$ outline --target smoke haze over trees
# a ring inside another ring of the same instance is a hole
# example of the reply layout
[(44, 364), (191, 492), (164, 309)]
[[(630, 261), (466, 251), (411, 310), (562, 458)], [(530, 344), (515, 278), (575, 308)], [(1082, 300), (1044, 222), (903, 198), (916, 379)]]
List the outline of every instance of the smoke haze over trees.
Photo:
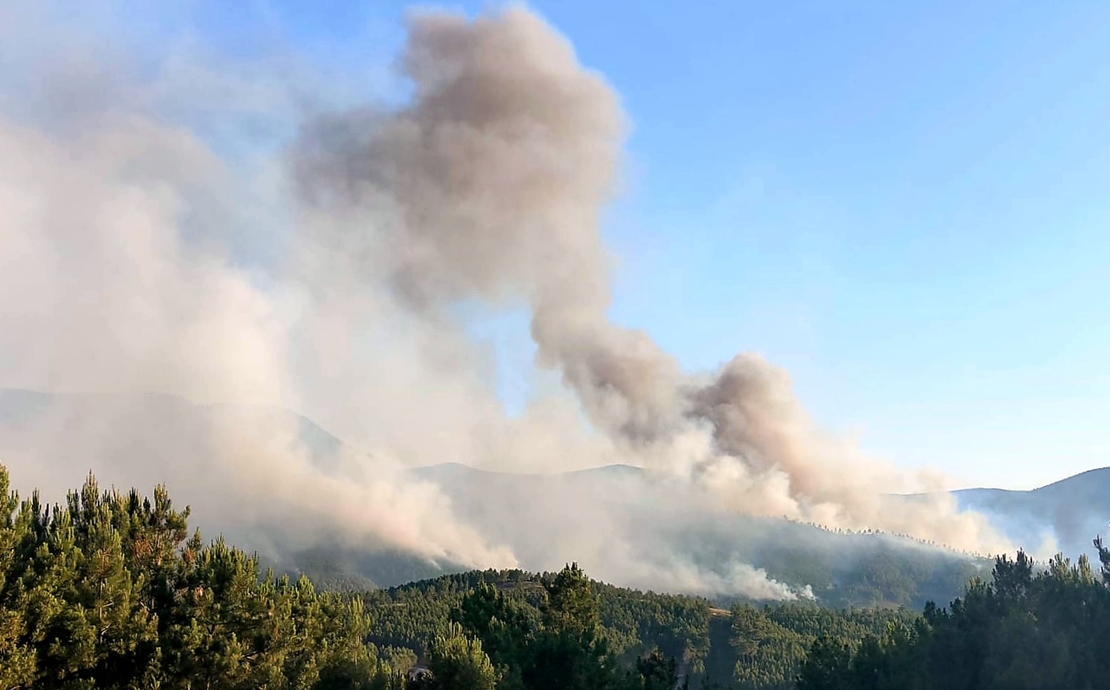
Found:
[[(71, 27), (51, 8), (16, 2), (7, 12), (3, 37), (19, 67), (41, 87), (6, 80), (0, 134), (0, 388), (57, 394), (0, 431), (3, 456), (17, 477), (55, 497), (90, 469), (117, 485), (168, 483), (220, 530), (265, 553), (329, 540), (465, 567), (511, 567), (522, 563), (514, 548), (461, 519), (440, 489), (406, 470), (442, 462), (547, 472), (620, 463), (650, 468), (699, 498), (708, 519), (731, 514), (790, 518), (836, 528), (881, 529), (985, 554), (1010, 546), (980, 515), (962, 511), (942, 492), (891, 508), (882, 492), (934, 487), (930, 477), (905, 476), (814, 426), (793, 393), (788, 375), (756, 354), (740, 354), (715, 372), (686, 372), (645, 334), (608, 321), (611, 257), (599, 238), (599, 215), (619, 190), (626, 119), (612, 86), (579, 62), (570, 43), (530, 10), (517, 6), (472, 18), (436, 11), (414, 12), (398, 65), (412, 96), (397, 105), (381, 105), (368, 85), (362, 101), (332, 97), (349, 86), (318, 79), (291, 54), (269, 66), (216, 58), (183, 44), (153, 59), (132, 55), (95, 20)], [(485, 312), (522, 307), (530, 313), (537, 371), (555, 373), (563, 387), (537, 397), (520, 416), (507, 416), (492, 381), (490, 354), (468, 334), (467, 310)], [(641, 545), (618, 533), (601, 543), (570, 529), (565, 540), (612, 578), (645, 581), (653, 570), (681, 571), (694, 592), (721, 577), (691, 562), (647, 563)], [(323, 468), (298, 415), (305, 415), (346, 442)], [(721, 587), (743, 594), (776, 586), (739, 562)], [(599, 561), (602, 543), (623, 554), (609, 564)]]
[(1074, 565), (1059, 556), (1042, 567), (1023, 554), (996, 559), (991, 581), (975, 578), (947, 608), (929, 602), (920, 616), (905, 609), (877, 608), (838, 611), (800, 602), (761, 606), (742, 602), (726, 612), (701, 598), (645, 593), (592, 582), (576, 564), (542, 576), (519, 571), (474, 571), (377, 591), (322, 594), (307, 577), (293, 580), (261, 571), (257, 560), (220, 539), (207, 543), (189, 528), (190, 511), (176, 509), (162, 486), (149, 498), (135, 492), (101, 491), (92, 476), (60, 506), (45, 505), (37, 494), (21, 500), (10, 488), (7, 470), (0, 465), (0, 686), (7, 688), (144, 687), (189, 688), (348, 688), (473, 690), (477, 688), (654, 690), (707, 683), (754, 690), (893, 688), (1098, 687), (1108, 659), (1103, 629), (1110, 623), (1110, 554), (1096, 541), (1103, 573), (1095, 573), (1085, 555)]

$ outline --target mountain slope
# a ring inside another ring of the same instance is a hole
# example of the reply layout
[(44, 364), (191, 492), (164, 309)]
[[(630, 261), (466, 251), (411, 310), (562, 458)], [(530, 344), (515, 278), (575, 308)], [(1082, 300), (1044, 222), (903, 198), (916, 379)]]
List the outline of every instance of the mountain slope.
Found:
[[(451, 499), (457, 514), (492, 539), (512, 544), (523, 562), (542, 562), (544, 555), (554, 552), (586, 563), (604, 579), (629, 586), (701, 594), (720, 600), (732, 598), (780, 599), (815, 597), (824, 603), (839, 606), (884, 604), (919, 605), (930, 598), (945, 602), (958, 594), (969, 576), (980, 571), (985, 562), (889, 535), (840, 533), (781, 519), (745, 516), (712, 509), (698, 489), (637, 468), (616, 466), (556, 475), (520, 475), (482, 471), (453, 463), (416, 469), (413, 473), (437, 484)], [(605, 538), (592, 537), (601, 531)]]
[(1110, 468), (1100, 468), (1081, 473), (1033, 490), (1023, 491), (981, 488), (961, 490), (953, 492), (960, 506), (984, 513), (1012, 539), (1028, 549), (1036, 550), (1044, 543), (1042, 550), (1059, 551), (1071, 556), (1093, 552), (1091, 539), (1098, 534), (1106, 535), (1110, 516)]
[[(633, 467), (620, 465), (555, 475), (515, 475), (449, 464), (412, 469), (407, 477), (381, 478), (387, 491), (401, 480), (421, 500), (446, 507), (437, 517), (476, 531), (488, 545), (509, 547), (523, 569), (548, 571), (575, 560), (597, 577), (624, 586), (726, 598), (785, 599), (813, 597), (832, 605), (895, 604), (918, 605), (928, 598), (947, 601), (983, 563), (950, 552), (885, 535), (836, 533), (783, 520), (736, 515), (718, 508), (695, 485)], [(227, 485), (202, 429), (216, 418), (224, 424), (252, 424), (281, 442), (264, 450), (249, 470), (250, 483), (267, 483), (268, 452), (283, 452), (286, 443), (297, 442), (296, 452), (340, 489), (347, 483), (379, 480), (380, 469), (371, 458), (348, 452), (342, 441), (302, 416), (287, 410), (236, 406), (199, 406), (171, 396), (51, 396), (25, 391), (0, 391), (0, 458), (19, 467), (19, 484), (68, 487), (91, 469), (107, 484), (149, 486), (168, 481), (176, 496), (198, 508), (206, 533), (222, 532), (282, 568), (313, 573), (341, 587), (391, 584), (466, 569), (447, 554), (430, 557), (385, 545), (370, 532), (338, 532), (344, 523), (330, 515), (328, 502), (309, 504), (295, 500), (298, 487), (282, 487), (284, 499), (243, 507), (237, 488)], [(404, 518), (393, 525), (377, 516), (377, 529), (405, 529)], [(376, 505), (365, 505), (366, 514), (374, 516)]]

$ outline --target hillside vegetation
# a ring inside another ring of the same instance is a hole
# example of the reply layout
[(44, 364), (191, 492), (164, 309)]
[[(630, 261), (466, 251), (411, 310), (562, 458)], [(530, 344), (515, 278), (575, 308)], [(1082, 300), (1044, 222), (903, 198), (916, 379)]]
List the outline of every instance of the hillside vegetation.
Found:
[[(990, 561), (891, 534), (842, 532), (772, 516), (755, 517), (718, 504), (699, 484), (662, 472), (620, 465), (544, 476), (485, 471), (456, 463), (411, 469), (389, 481), (417, 494), (438, 489), (447, 508), (434, 521), (453, 520), (478, 533), (485, 544), (510, 549), (520, 568), (537, 572), (577, 561), (592, 576), (620, 586), (707, 596), (723, 604), (811, 597), (829, 607), (905, 606), (919, 610), (928, 600), (949, 601), (972, 575), (989, 573)], [(313, 474), (359, 487), (366, 479), (357, 467), (377, 467), (350, 444), (288, 409), (230, 405), (199, 405), (173, 396), (118, 394), (49, 394), (0, 389), (0, 458), (40, 485), (52, 501), (63, 498), (68, 487), (58, 480), (95, 468), (102, 482), (124, 487), (168, 480), (178, 501), (189, 500), (198, 510), (193, 522), (210, 534), (222, 533), (242, 549), (262, 552), (277, 571), (309, 575), (316, 586), (348, 591), (393, 586), (470, 569), (477, 558), (422, 557), (409, 548), (388, 549), (389, 539), (373, 542), (350, 518), (338, 521), (327, 507), (286, 495), (232, 489), (244, 474), (228, 475), (233, 459), (216, 457), (205, 429), (245, 426), (264, 438), (293, 436)], [(104, 429), (112, 429), (111, 443), (103, 442)]]
[(0, 690), (27, 688), (337, 689), (350, 688), (469, 690), (668, 689), (678, 684), (756, 689), (953, 688), (1096, 688), (1110, 671), (1110, 589), (1110, 553), (1098, 546), (1104, 570), (1097, 575), (1084, 556), (1074, 566), (1061, 557), (1038, 569), (1024, 554), (996, 561), (992, 581), (975, 580), (947, 609), (928, 603), (922, 616), (901, 608), (832, 610), (807, 601), (759, 606), (741, 601), (724, 611), (703, 598), (641, 592), (594, 582), (574, 564), (557, 573), (535, 574), (517, 570), (461, 573), (382, 590), (325, 593), (304, 576), (295, 580), (263, 571), (257, 559), (219, 539), (209, 543), (188, 529), (189, 510), (177, 510), (162, 487), (148, 499), (135, 492), (101, 491), (92, 477), (62, 505), (50, 507), (10, 491), (7, 471), (0, 468)]

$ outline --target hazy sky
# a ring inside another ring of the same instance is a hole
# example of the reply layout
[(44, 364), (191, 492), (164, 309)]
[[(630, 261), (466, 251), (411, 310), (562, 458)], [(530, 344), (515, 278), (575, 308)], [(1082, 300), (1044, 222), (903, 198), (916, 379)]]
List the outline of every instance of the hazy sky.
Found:
[[(760, 3), (640, 0), (550, 0), (530, 3), (574, 43), (583, 62), (602, 73), (621, 94), (632, 124), (625, 194), (606, 219), (605, 235), (620, 259), (613, 318), (643, 328), (691, 369), (711, 369), (741, 350), (755, 350), (791, 372), (802, 400), (824, 425), (857, 436), (864, 448), (906, 467), (935, 466), (973, 484), (1027, 488), (1110, 462), (1110, 195), (1110, 54), (1106, 42), (1110, 5), (1100, 2)], [(404, 97), (385, 69), (401, 43), (404, 2), (280, 1), (250, 3), (229, 12), (225, 3), (183, 2), (140, 11), (117, 3), (118, 30), (154, 51), (163, 39), (186, 34), (212, 52), (264, 56), (289, 47), (343, 80), (342, 98)], [(514, 407), (535, 387), (525, 318), (509, 317), (475, 326), (499, 343), (504, 399)], [(446, 6), (475, 12), (489, 3), (457, 1)]]

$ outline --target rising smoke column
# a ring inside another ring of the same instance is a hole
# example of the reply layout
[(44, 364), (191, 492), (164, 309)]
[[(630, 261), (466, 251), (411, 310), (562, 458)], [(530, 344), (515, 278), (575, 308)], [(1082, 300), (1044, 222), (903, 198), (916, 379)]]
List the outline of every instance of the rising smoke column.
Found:
[[(601, 78), (580, 66), (569, 43), (524, 8), (469, 19), (444, 13), (414, 14), (401, 67), (415, 87), (411, 103), (398, 109), (366, 108), (309, 117), (287, 157), (263, 155), (254, 169), (216, 149), (197, 125), (173, 115), (233, 94), (258, 103), (235, 101), (211, 116), (222, 123), (242, 107), (261, 120), (289, 106), (283, 85), (256, 84), (258, 71), (180, 58), (151, 84), (97, 65), (50, 80), (52, 94), (29, 115), (0, 114), (0, 385), (60, 393), (122, 393), (50, 412), (0, 442), (17, 482), (61, 491), (94, 469), (104, 484), (147, 487), (162, 481), (201, 518), (253, 550), (267, 529), (279, 549), (329, 536), (351, 548), (398, 549), (456, 566), (511, 566), (540, 533), (545, 557), (520, 564), (533, 569), (558, 567), (564, 555), (604, 578), (633, 585), (782, 597), (790, 593), (743, 563), (714, 574), (676, 552), (659, 536), (662, 512), (702, 511), (704, 489), (732, 512), (811, 519), (828, 525), (882, 527), (968, 547), (990, 543), (973, 518), (929, 501), (892, 511), (877, 494), (899, 477), (817, 431), (792, 393), (787, 375), (753, 355), (742, 355), (713, 374), (687, 374), (644, 333), (609, 324), (609, 259), (598, 232), (598, 213), (617, 191), (625, 123), (617, 97)], [(448, 462), (551, 469), (622, 462), (667, 469), (675, 484), (646, 500), (642, 487), (630, 484), (621, 502), (589, 501), (569, 508), (532, 501), (504, 534), (474, 528), (434, 485), (414, 479), (405, 466)], [(487, 374), (490, 364), (455, 309), (471, 303), (527, 306), (540, 367), (558, 371), (572, 396), (545, 397), (518, 420), (506, 417)], [(345, 451), (334, 469), (321, 468), (291, 415), (255, 415), (243, 403), (298, 410), (368, 453)], [(721, 514), (707, 509), (682, 524), (712, 523)], [(586, 412), (593, 428), (585, 429), (565, 397)], [(184, 399), (139, 397), (146, 391)]]
[(891, 529), (974, 549), (999, 545), (978, 516), (959, 514), (939, 497), (910, 508), (887, 509), (878, 496), (898, 475), (818, 433), (795, 397), (786, 374), (757, 356), (740, 354), (714, 375), (688, 375), (643, 332), (619, 327), (606, 318), (610, 297), (609, 260), (597, 229), (600, 211), (615, 195), (625, 125), (618, 98), (602, 78), (579, 65), (571, 45), (526, 8), (516, 7), (472, 20), (445, 14), (418, 14), (411, 20), (409, 41), (401, 65), (416, 87), (411, 105), (394, 112), (341, 114), (319, 122), (306, 135), (297, 159), (304, 197), (319, 209), (354, 222), (329, 224), (315, 239), (357, 258), (364, 276), (385, 276), (392, 291), (408, 308), (432, 320), (445, 319), (452, 306), (469, 301), (521, 300), (529, 306), (539, 365), (559, 370), (594, 424), (635, 460), (657, 462), (700, 478), (737, 511), (816, 520), (835, 526)]

